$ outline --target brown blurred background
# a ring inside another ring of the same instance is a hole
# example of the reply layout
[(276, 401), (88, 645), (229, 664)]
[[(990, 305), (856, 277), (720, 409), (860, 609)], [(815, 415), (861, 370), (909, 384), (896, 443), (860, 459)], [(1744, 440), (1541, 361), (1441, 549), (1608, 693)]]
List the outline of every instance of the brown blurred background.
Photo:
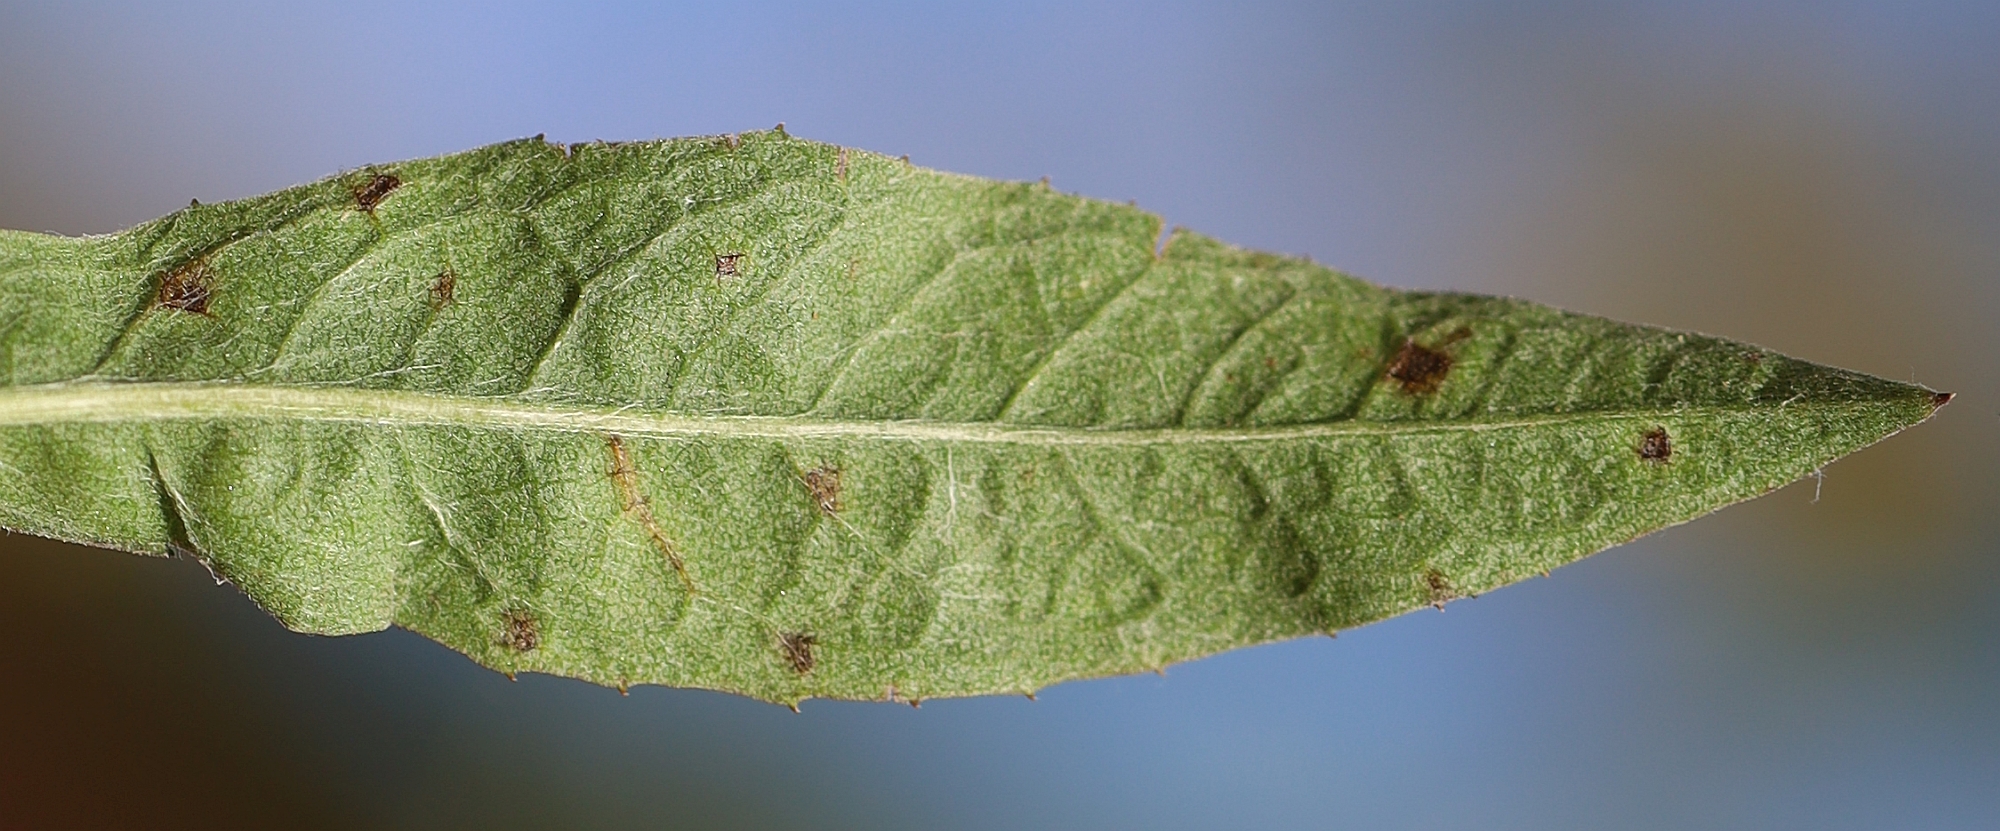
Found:
[(291, 635), (192, 562), (148, 560), (14, 536), (0, 544), (0, 827), (796, 827), (1983, 828), (2000, 805), (2000, 326), (2000, 6), (1972, 3), (1491, 3), (850, 6), (487, 5), (417, 11), (391, 4), (0, 5), (0, 227), (79, 233), (112, 231), (186, 204), (251, 195), (356, 166), (545, 132), (556, 141), (714, 133), (786, 123), (793, 134), (902, 154), (924, 165), (1136, 201), (1180, 224), (1252, 247), (1302, 253), (1387, 284), (1511, 294), (1616, 318), (1695, 329), (1962, 394), (1934, 420), (1783, 491), (1476, 600), (1323, 639), (1241, 651), (1147, 677), (1065, 684), (1031, 701), (987, 699), (898, 707), (809, 703), (802, 714), (713, 694), (642, 688), (629, 697), (557, 678), (505, 679), (406, 632), (333, 639)]

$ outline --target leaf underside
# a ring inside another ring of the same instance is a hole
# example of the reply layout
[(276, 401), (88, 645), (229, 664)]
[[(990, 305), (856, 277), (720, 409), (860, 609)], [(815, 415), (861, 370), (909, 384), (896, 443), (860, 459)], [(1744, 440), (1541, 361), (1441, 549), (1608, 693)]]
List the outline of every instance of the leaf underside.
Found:
[(1777, 487), (1929, 416), (1948, 396), (1699, 335), (1610, 322), (1509, 299), (1385, 290), (1299, 259), (1244, 251), (1180, 230), (1160, 248), (1157, 216), (1036, 186), (956, 176), (776, 132), (569, 148), (534, 139), (354, 172), (262, 197), (190, 208), (117, 235), (74, 239), (0, 231), (0, 525), (31, 533), (134, 552), (195, 555), (294, 630), (333, 634), (406, 626), (499, 670), (725, 690), (788, 704), (807, 697), (902, 700), (1034, 690), (1065, 679), (1141, 671), (1247, 644), (1337, 630), (1498, 587)]

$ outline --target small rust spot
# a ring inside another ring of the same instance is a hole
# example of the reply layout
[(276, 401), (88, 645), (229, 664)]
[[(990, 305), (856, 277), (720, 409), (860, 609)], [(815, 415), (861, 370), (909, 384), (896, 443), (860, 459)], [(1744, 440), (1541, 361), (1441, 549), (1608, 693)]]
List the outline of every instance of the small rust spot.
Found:
[(205, 260), (197, 258), (163, 273), (161, 277), (155, 303), (162, 307), (207, 316), (211, 297), (212, 276)]
[(816, 505), (824, 513), (830, 516), (840, 510), (841, 472), (837, 467), (822, 465), (803, 474), (802, 479)]
[(517, 610), (505, 612), (503, 630), (500, 637), (500, 643), (513, 651), (523, 653), (536, 649), (541, 641), (538, 622), (532, 614), (524, 610)]
[(1673, 451), (1671, 440), (1667, 430), (1662, 426), (1656, 426), (1642, 434), (1637, 450), (1639, 457), (1643, 460), (1654, 463), (1665, 463), (1671, 458)]
[(1427, 568), (1424, 574), (1425, 586), (1431, 605), (1439, 610), (1443, 609), (1446, 602), (1457, 597), (1457, 593), (1448, 578), (1439, 570), (1435, 568)]
[(726, 253), (717, 255), (714, 263), (715, 275), (718, 279), (739, 276), (740, 272), (739, 265), (744, 255), (740, 253)]
[(817, 639), (812, 633), (788, 632), (779, 636), (779, 648), (785, 660), (797, 674), (803, 675), (813, 671), (816, 661), (813, 649)]
[(430, 303), (434, 310), (439, 310), (453, 303), (455, 298), (456, 275), (452, 269), (447, 268), (435, 276), (429, 291)]
[(1955, 398), (1955, 393), (1947, 392), (1937, 392), (1932, 395), (1931, 402), (1934, 411), (1942, 407), (1947, 404)]
[(371, 212), (388, 197), (391, 193), (402, 185), (402, 181), (393, 174), (384, 173), (375, 175), (366, 183), (353, 189), (353, 195), (358, 208), (363, 211)]
[(1452, 357), (1446, 353), (1421, 346), (1413, 339), (1408, 339), (1391, 363), (1387, 370), (1387, 376), (1399, 382), (1405, 392), (1414, 395), (1434, 393), (1451, 370), (1453, 363)]

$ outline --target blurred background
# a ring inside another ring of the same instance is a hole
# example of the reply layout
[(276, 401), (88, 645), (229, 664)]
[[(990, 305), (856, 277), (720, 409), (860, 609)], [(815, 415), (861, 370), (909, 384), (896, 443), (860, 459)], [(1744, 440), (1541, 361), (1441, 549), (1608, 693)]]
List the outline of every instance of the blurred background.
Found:
[(1324, 638), (1238, 651), (1148, 676), (1063, 684), (1040, 696), (902, 706), (808, 702), (801, 713), (712, 693), (640, 688), (628, 696), (564, 679), (500, 676), (405, 631), (339, 638), (293, 636), (193, 562), (150, 560), (15, 536), (0, 538), (0, 827), (1519, 828), (1991, 828), (2000, 802), (2000, 60), (2000, 3), (1925, 2), (1082, 4), (480, 4), (330, 3), (36, 4), (0, 1), (0, 228), (106, 233), (186, 205), (253, 195), (369, 163), (438, 154), (540, 132), (559, 142), (733, 132), (785, 123), (794, 135), (903, 155), (922, 165), (1127, 201), (1243, 246), (1298, 253), (1389, 285), (1513, 294), (1571, 309), (1729, 336), (1807, 358), (1961, 393), (1935, 420), (1790, 488), (1481, 598)]

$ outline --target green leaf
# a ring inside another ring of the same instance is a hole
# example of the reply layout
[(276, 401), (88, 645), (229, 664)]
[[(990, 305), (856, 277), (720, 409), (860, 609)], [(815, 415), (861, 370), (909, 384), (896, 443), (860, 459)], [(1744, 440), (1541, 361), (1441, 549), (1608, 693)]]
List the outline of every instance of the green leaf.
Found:
[(294, 630), (340, 634), (404, 625), (501, 670), (726, 690), (784, 703), (811, 697), (902, 699), (1028, 691), (1065, 679), (1145, 670), (1247, 644), (1336, 630), (1495, 588), (1774, 488), (1927, 417), (1949, 397), (1704, 336), (1609, 322), (1503, 298), (1387, 291), (1302, 260), (1244, 251), (1180, 230), (1157, 250), (1161, 220), (1139, 210), (1021, 185), (946, 174), (775, 133), (568, 148), (533, 140), (364, 170), (250, 200), (189, 208), (118, 235), (72, 239), (0, 231), (0, 523), (24, 532), (137, 552), (196, 556)]

